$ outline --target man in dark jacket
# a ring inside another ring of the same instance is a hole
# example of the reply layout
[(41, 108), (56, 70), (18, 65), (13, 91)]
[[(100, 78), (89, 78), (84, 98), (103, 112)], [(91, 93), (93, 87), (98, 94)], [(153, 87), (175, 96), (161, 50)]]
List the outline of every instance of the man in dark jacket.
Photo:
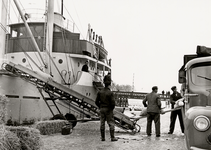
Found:
[[(177, 116), (178, 115), (180, 123), (180, 125), (182, 133), (184, 133), (184, 125), (182, 116), (182, 112), (180, 108), (179, 110), (173, 111), (171, 112), (170, 121), (171, 121), (170, 125), (170, 129), (168, 133), (169, 134), (173, 134), (175, 126), (175, 124)], [(181, 94), (178, 92), (177, 93), (177, 89), (176, 86), (174, 86), (170, 89), (174, 92), (173, 93), (170, 97), (171, 108), (174, 109), (174, 105), (176, 101), (182, 98)]]
[(89, 62), (88, 59), (82, 67), (82, 71), (87, 72), (89, 72), (88, 62), (89, 64)]
[(106, 120), (109, 126), (110, 131), (111, 141), (117, 141), (118, 139), (114, 137), (115, 124), (113, 114), (113, 110), (115, 107), (115, 102), (113, 93), (110, 89), (111, 81), (111, 77), (112, 76), (108, 75), (104, 77), (104, 82), (105, 86), (102, 90), (98, 92), (97, 97), (95, 103), (99, 108), (100, 110), (100, 122), (101, 140), (104, 141), (105, 141), (105, 122)]
[(155, 125), (156, 137), (160, 137), (160, 115), (161, 103), (158, 93), (157, 95), (158, 88), (157, 86), (153, 86), (152, 88), (152, 92), (146, 95), (145, 99), (143, 101), (144, 106), (147, 107), (147, 128), (146, 132), (148, 136), (151, 136), (152, 122), (154, 119)]

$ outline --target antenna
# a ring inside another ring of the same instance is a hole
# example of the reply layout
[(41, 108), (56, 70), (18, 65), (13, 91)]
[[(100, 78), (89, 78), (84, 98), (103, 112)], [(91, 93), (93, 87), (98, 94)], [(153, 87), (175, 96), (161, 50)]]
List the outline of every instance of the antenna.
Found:
[(132, 91), (134, 91), (134, 74), (133, 72), (133, 76), (132, 87)]

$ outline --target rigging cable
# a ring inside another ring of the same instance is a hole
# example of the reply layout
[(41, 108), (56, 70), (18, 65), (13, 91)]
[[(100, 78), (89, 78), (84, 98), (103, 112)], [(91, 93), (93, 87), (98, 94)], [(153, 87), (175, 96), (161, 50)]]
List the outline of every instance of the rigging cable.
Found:
[(51, 54), (47, 51), (46, 51), (50, 59), (54, 65), (56, 69), (61, 77), (65, 84), (67, 84), (63, 77), (62, 78), (62, 74), (60, 72), (53, 59), (50, 55)]
[[(25, 56), (28, 56), (26, 57), (28, 61), (28, 57), (35, 65), (36, 66), (41, 70), (42, 70), (36, 63), (27, 53), (20, 45), (18, 42), (16, 42), (17, 44), (21, 49), (24, 53)], [(9, 12), (8, 14), (8, 9), (5, 4), (4, 2), (3, 5), (7, 11), (8, 16), (8, 20), (10, 20), (12, 24), (12, 21), (10, 17)], [(10, 33), (9, 32), (0, 22), (0, 26), (6, 33)], [(17, 18), (18, 18), (18, 16), (16, 12), (15, 11), (14, 6), (10, 3), (12, 7)], [(33, 69), (29, 61), (28, 62), (29, 64), (32, 69), (33, 71)], [(36, 58), (37, 56), (35, 52)], [(31, 44), (30, 41), (29, 43)], [(39, 58), (38, 60), (40, 61)], [(24, 32), (26, 32), (25, 30)]]
[[(74, 3), (73, 4), (74, 8), (78, 19), (83, 33), (84, 33), (84, 31), (79, 17), (76, 9)], [(84, 39), (85, 39), (83, 35), (82, 33), (83, 40)]]
[[(19, 18), (19, 16), (16, 11), (13, 5), (13, 3), (11, 3), (11, 5), (15, 14), (17, 18)], [(9, 19), (11, 22), (12, 24), (12, 21), (10, 17), (9, 18)], [(20, 19), (18, 19), (18, 20), (19, 20)]]
[[(6, 11), (6, 14), (8, 14), (8, 10), (9, 6), (7, 9), (6, 5), (3, 0), (2, 1), (2, 3)], [(8, 4), (10, 2), (9, 0)]]
[(83, 38), (84, 39), (85, 39), (83, 35), (76, 24), (75, 23), (73, 19), (68, 11), (66, 7), (65, 8), (65, 9), (72, 20), (73, 22), (76, 26), (76, 27), (81, 34)]
[[(41, 67), (42, 66), (42, 62), (40, 61), (40, 59), (42, 60), (42, 57), (41, 56), (40, 57), (37, 56), (37, 53), (34, 51), (34, 53), (38, 61), (39, 61)], [(29, 41), (29, 44), (31, 47), (33, 49), (34, 48), (34, 45), (31, 43), (31, 40), (27, 39)], [(26, 30), (24, 30), (25, 35), (27, 35), (28, 32)], [(19, 2), (21, 4), (23, 10), (25, 10), (23, 9), (24, 7), (23, 6), (22, 3), (20, 2), (20, 0), (19, 0)], [(32, 32), (32, 35), (34, 36)], [(25, 53), (28, 53), (25, 51)], [(36, 66), (38, 66), (37, 63)], [(36, 30), (33, 30), (36, 31)], [(29, 56), (29, 55), (27, 54)], [(41, 58), (39, 59), (39, 58)], [(30, 27), (29, 27), (30, 28)], [(31, 30), (31, 29), (30, 30)], [(37, 43), (37, 42), (36, 43)], [(33, 46), (32, 45), (33, 45)], [(23, 49), (22, 50), (23, 50)], [(35, 62), (34, 62), (35, 63)], [(44, 62), (43, 62), (44, 63)], [(40, 68), (40, 67), (39, 68)]]
[(29, 61), (28, 54), (26, 53), (24, 53), (25, 56), (31, 69), (32, 71), (33, 69), (33, 68)]
[[(68, 71), (69, 76), (68, 83), (70, 80), (70, 73), (68, 60), (66, 48), (66, 38), (67, 40), (65, 30), (62, 28), (61, 27), (62, 33), (62, 38), (64, 46), (65, 54), (65, 59), (66, 57)], [(74, 73), (75, 75), (73, 68), (73, 66), (70, 59), (70, 64), (72, 69), (74, 81), (75, 80), (75, 76)]]
[[(34, 63), (37, 67), (38, 68), (42, 71), (42, 67), (41, 69), (37, 64), (31, 57), (22, 47), (18, 42), (17, 44), (28, 58)], [(30, 62), (29, 63), (30, 65)], [(32, 70), (33, 70), (33, 69), (32, 68)]]
[[(66, 83), (59, 70), (51, 56), (49, 52), (49, 51), (46, 50), (47, 54), (54, 65), (61, 77), (65, 84), (66, 84)], [(29, 42), (31, 46), (32, 46), (30, 42)], [(35, 54), (37, 57), (36, 53)], [(38, 60), (39, 60), (39, 59), (38, 58)]]
[[(10, 12), (10, 7), (9, 7), (11, 4), (11, 0), (9, 0), (7, 4), (7, 5), (4, 3), (3, 4), (4, 8), (6, 11), (6, 24), (9, 24)], [(7, 56), (5, 57), (6, 52), (6, 51), (8, 48), (8, 43), (9, 39), (8, 41), (9, 36), (6, 36), (5, 40), (5, 44), (4, 55), (5, 58), (7, 58)], [(2, 29), (6, 32), (4, 33), (9, 34), (9, 30), (8, 32), (9, 29), (9, 26), (3, 26), (1, 23)], [(2, 0), (3, 3), (4, 1)]]
[(60, 5), (59, 7), (60, 3), (58, 0), (57, 1), (57, 8), (59, 13), (60, 11)]
[[(23, 48), (20, 44), (20, 43), (17, 42), (17, 44), (21, 49), (24, 53), (26, 57), (27, 56), (35, 65), (35, 67), (36, 65), (38, 69), (39, 68), (42, 72), (42, 67), (41, 69), (38, 65), (31, 57)], [(36, 55), (38, 62), (39, 60), (40, 66), (41, 64), (41, 63), (36, 53), (34, 51), (35, 57)], [(33, 47), (31, 43), (28, 38), (26, 39), (30, 42), (28, 42), (29, 44), (32, 48), (33, 50)], [(27, 31), (25, 30), (23, 30), (24, 34), (27, 35)], [(31, 68), (33, 67), (31, 65), (30, 62), (28, 61)], [(18, 2), (22, 3), (20, 1)], [(23, 6), (21, 3), (22, 6), (23, 8)], [(32, 69), (32, 70), (33, 70), (34, 69)]]
[(24, 16), (19, 5), (16, 0), (14, 0), (15, 4), (16, 5), (19, 12), (23, 21), (24, 21), (25, 26), (28, 32), (35, 47), (35, 48), (39, 55), (41, 60), (45, 67), (46, 67), (46, 65), (44, 61), (39, 48), (37, 44), (36, 43), (35, 38), (34, 38), (29, 26), (28, 25)]
[[(42, 65), (42, 64), (38, 56), (37, 55), (37, 54), (34, 50), (34, 53), (37, 59), (40, 64), (41, 67)], [(27, 40), (32, 49), (35, 50), (33, 48), (35, 47), (31, 45), (34, 45), (32, 44), (30, 39), (27, 38)], [(25, 30), (23, 30), (24, 34), (27, 35), (27, 31)], [(25, 50), (24, 49), (24, 53), (27, 53)], [(23, 48), (21, 46), (21, 48), (23, 52)], [(37, 64), (36, 66), (38, 66)], [(27, 55), (28, 55), (29, 54), (27, 54)]]
[(2, 51), (3, 56), (2, 54), (4, 60), (5, 57), (6, 59), (5, 55), (7, 47), (8, 37), (7, 35), (6, 37), (6, 33), (7, 34), (10, 32), (6, 29), (8, 29), (6, 25), (8, 23), (8, 19), (9, 17), (8, 16), (9, 12), (8, 14), (9, 10), (7, 10), (11, 7), (8, 7), (10, 2), (9, 0), (6, 5), (5, 3), (6, 2), (2, 0), (2, 4), (4, 8), (1, 9), (5, 9), (6, 15), (6, 22), (5, 27), (1, 22), (0, 25), (2, 29), (5, 33), (5, 41), (4, 46), (5, 44), (4, 50), (2, 50), (3, 52)]
[(23, 8), (24, 8), (20, 0), (19, 1), (19, 2), (22, 7)]
[[(25, 51), (20, 45), (17, 41), (17, 45), (21, 48), (25, 55), (28, 61), (28, 57), (41, 71), (41, 69), (34, 61)], [(1, 24), (0, 23), (1, 28), (7, 33), (9, 33), (9, 31)], [(6, 10), (7, 10), (5, 3), (3, 3), (4, 6)], [(29, 61), (28, 62), (29, 64), (32, 69), (33, 71), (33, 69)], [(18, 16), (16, 12), (14, 11), (16, 15), (17, 19), (18, 17)], [(13, 10), (14, 10), (13, 4), (12, 6)], [(10, 20), (12, 22), (10, 18), (10, 16), (8, 20)], [(10, 4), (11, 4), (11, 3), (10, 2)], [(9, 11), (7, 11), (7, 12), (8, 12)], [(9, 15), (8, 14), (8, 16), (9, 16)]]
[(5, 33), (9, 33), (6, 28), (6, 27), (3, 26), (1, 22), (0, 24), (0, 28), (2, 28), (2, 29)]
[[(6, 28), (6, 27), (1, 24), (3, 23), (0, 23), (0, 25), (3, 31), (4, 29), (5, 33), (9, 33)], [(6, 5), (3, 0), (2, 1), (4, 9), (5, 7), (6, 13), (7, 15), (8, 13), (8, 7), (7, 9)]]
[[(49, 58), (51, 58), (51, 56), (49, 52), (50, 51), (47, 51), (50, 49), (50, 45), (48, 45), (48, 49), (47, 50), (47, 46), (46, 45), (45, 50)], [(49, 64), (50, 75), (53, 76), (52, 71), (52, 69), (50, 61), (46, 63), (50, 63)], [(46, 27), (48, 31), (47, 24), (46, 26)], [(51, 39), (47, 39), (45, 40), (50, 40)], [(56, 64), (55, 67), (57, 67)], [(48, 33), (50, 32), (45, 32)], [(50, 43), (49, 41), (47, 42)], [(47, 36), (46, 35), (46, 37), (47, 37)], [(49, 36), (48, 35), (48, 37), (49, 37)], [(49, 53), (49, 54), (48, 55), (48, 53)]]
[[(66, 11), (72, 20), (78, 31), (81, 33), (80, 29), (78, 28), (78, 26), (75, 24), (74, 20), (65, 6), (64, 7)], [(70, 59), (70, 64), (71, 64), (72, 71), (73, 71), (73, 66), (72, 66), (71, 59)], [(74, 80), (76, 80), (75, 75), (74, 75), (74, 72), (73, 72), (73, 78), (74, 78)], [(82, 35), (83, 39), (86, 39), (84, 38), (83, 34), (81, 34)], [(80, 18), (78, 17), (78, 14), (77, 15), (78, 18)], [(79, 19), (79, 22), (80, 22), (80, 19)], [(77, 13), (77, 12), (76, 12)], [(69, 57), (70, 57), (70, 56)]]

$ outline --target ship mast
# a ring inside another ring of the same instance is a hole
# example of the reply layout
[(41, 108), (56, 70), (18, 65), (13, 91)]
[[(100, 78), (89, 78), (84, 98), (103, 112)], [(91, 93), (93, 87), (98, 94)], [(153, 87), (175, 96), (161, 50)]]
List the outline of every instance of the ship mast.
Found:
[(61, 14), (63, 17), (63, 0), (61, 0)]
[(2, 65), (4, 57), (5, 49), (6, 33), (7, 16), (7, 10), (8, 4), (8, 0), (1, 0), (0, 3), (1, 13), (0, 18), (1, 16), (0, 21), (0, 42), (1, 40), (0, 45), (0, 66)]
[(53, 38), (53, 32), (54, 16), (54, 0), (48, 0), (48, 4), (47, 4), (48, 6), (46, 11), (47, 13), (47, 22), (46, 27), (45, 27), (47, 31), (46, 32), (46, 44), (45, 49), (46, 47), (45, 52), (46, 52), (45, 55), (45, 61), (48, 65), (49, 67), (44, 71), (47, 73), (52, 75), (51, 68), (51, 62), (50, 58), (52, 55)]

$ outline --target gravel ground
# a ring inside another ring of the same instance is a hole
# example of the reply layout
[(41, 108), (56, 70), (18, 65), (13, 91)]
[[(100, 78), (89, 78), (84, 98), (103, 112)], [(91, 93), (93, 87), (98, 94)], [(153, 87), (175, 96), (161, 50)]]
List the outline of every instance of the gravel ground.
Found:
[(82, 123), (78, 123), (70, 135), (66, 135), (56, 134), (48, 136), (43, 134), (42, 138), (44, 143), (43, 150), (185, 150), (184, 135), (180, 132), (179, 121), (177, 120), (174, 134), (171, 135), (167, 134), (169, 129), (170, 119), (170, 112), (166, 114), (161, 116), (161, 137), (155, 137), (154, 126), (153, 122), (153, 132), (151, 137), (148, 137), (145, 132), (146, 130), (146, 118), (141, 119), (137, 122), (141, 127), (141, 131), (133, 135), (129, 132), (120, 129), (116, 127), (115, 136), (120, 139), (116, 142), (111, 142), (109, 137), (109, 133), (108, 126), (106, 126), (106, 141), (102, 142), (100, 139), (100, 135), (99, 128), (100, 124), (99, 121), (90, 122)]

